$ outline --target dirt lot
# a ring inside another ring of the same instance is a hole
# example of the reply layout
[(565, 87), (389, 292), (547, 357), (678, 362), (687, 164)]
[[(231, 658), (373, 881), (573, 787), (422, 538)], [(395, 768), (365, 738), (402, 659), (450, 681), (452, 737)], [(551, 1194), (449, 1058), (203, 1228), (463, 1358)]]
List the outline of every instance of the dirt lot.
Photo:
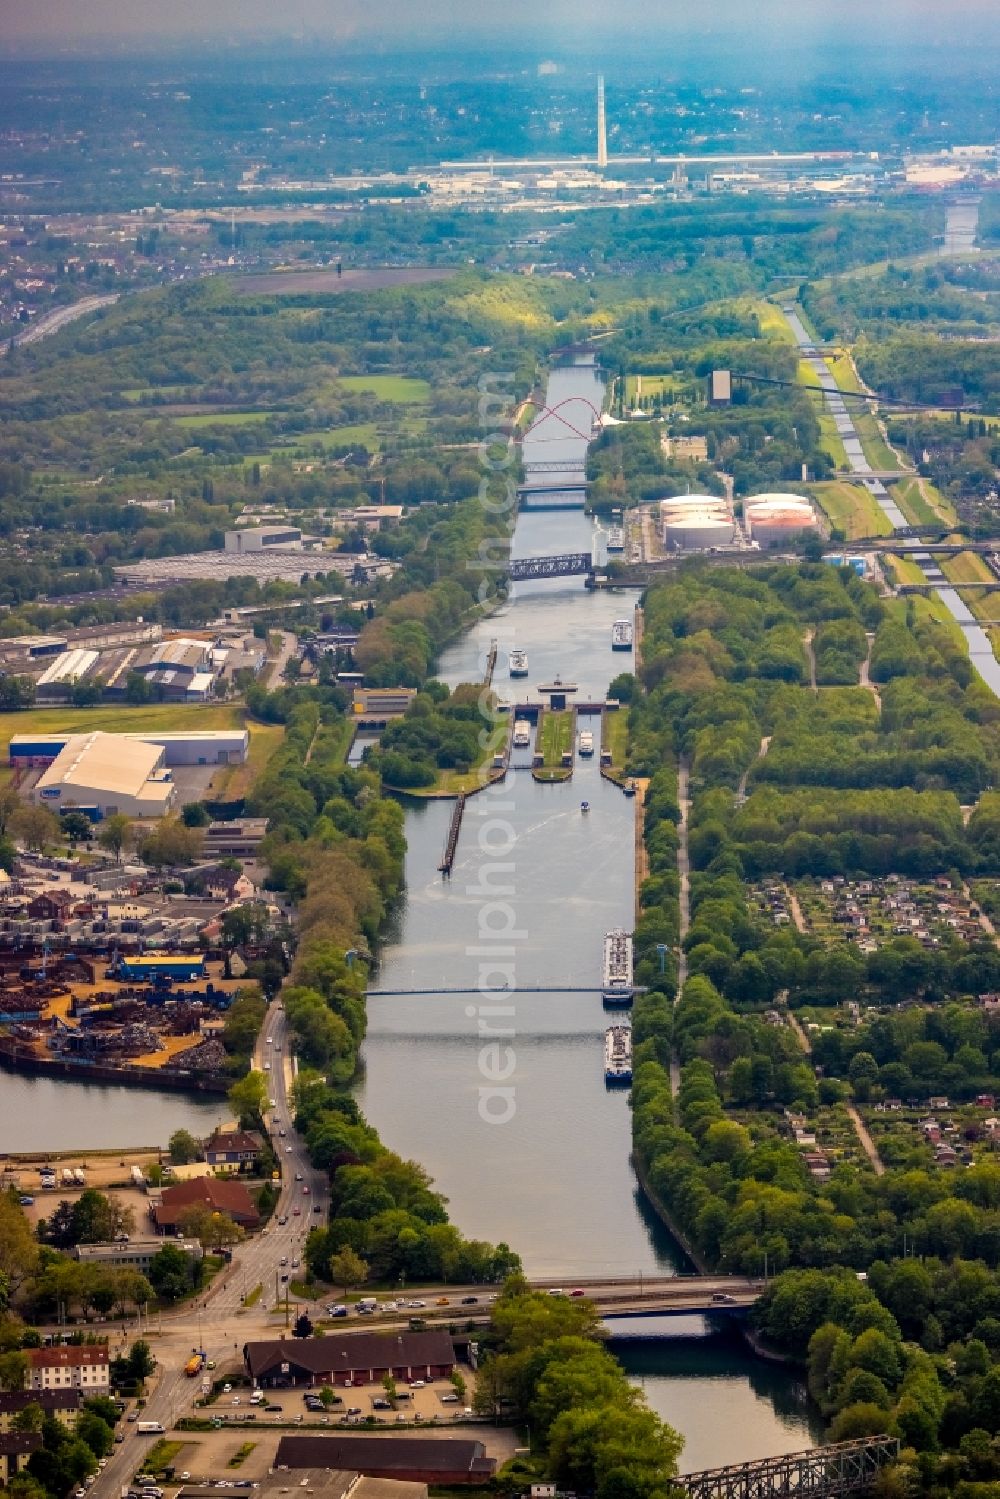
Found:
[[(85, 1188), (78, 1187), (64, 1188), (59, 1186), (53, 1191), (41, 1191), (38, 1186), (37, 1171), (26, 1172), (20, 1171), (21, 1190), (34, 1197), (34, 1203), (23, 1209), (33, 1227), (39, 1219), (49, 1217), (59, 1202), (65, 1200), (74, 1202)], [(148, 1196), (144, 1193), (130, 1186), (121, 1190), (114, 1188), (111, 1194), (125, 1205), (132, 1207), (135, 1213), (134, 1237), (149, 1238), (155, 1232), (148, 1216)], [(97, 1186), (103, 1188), (106, 1184), (97, 1179), (98, 1173), (88, 1170), (86, 1186)], [(110, 1180), (120, 1180), (122, 1176), (121, 1168), (117, 1168), (110, 1176)]]
[[(86, 1185), (105, 1189), (119, 1183), (128, 1183), (128, 1191), (134, 1190), (129, 1180), (130, 1168), (136, 1164), (145, 1172), (149, 1166), (159, 1161), (159, 1151), (152, 1149), (97, 1152), (60, 1152), (28, 1156), (24, 1155), (8, 1157), (4, 1162), (4, 1173), (19, 1177), (22, 1190), (32, 1194), (40, 1193), (39, 1169), (43, 1164), (56, 1167), (57, 1174), (64, 1168), (85, 1170)], [(75, 1197), (81, 1189), (77, 1187), (63, 1188), (58, 1185), (56, 1191), (45, 1193), (47, 1197)]]
[(232, 284), (237, 291), (252, 294), (335, 293), (353, 291), (370, 291), (403, 285), (416, 285), (448, 278), (456, 274), (452, 268), (377, 268), (369, 270), (345, 270), (339, 278), (334, 270), (316, 270), (238, 277)]
[[(209, 1433), (175, 1433), (171, 1438), (185, 1441), (184, 1447), (174, 1460), (175, 1472), (189, 1471), (193, 1478), (224, 1477), (258, 1480), (266, 1474), (273, 1460), (280, 1433), (263, 1426), (259, 1422), (242, 1424), (239, 1429), (214, 1431)], [(456, 1424), (462, 1437), (473, 1435), (484, 1442), (487, 1455), (504, 1462), (512, 1458), (517, 1442), (516, 1432), (508, 1428), (497, 1428), (485, 1423), (468, 1426)], [(229, 1460), (244, 1442), (254, 1441), (255, 1448), (237, 1469), (228, 1469)], [(439, 1421), (435, 1435), (441, 1435), (441, 1425)], [(412, 1436), (413, 1432), (408, 1430), (397, 1434)], [(379, 1435), (397, 1435), (392, 1432), (380, 1432)], [(309, 1434), (317, 1434), (313, 1428)]]

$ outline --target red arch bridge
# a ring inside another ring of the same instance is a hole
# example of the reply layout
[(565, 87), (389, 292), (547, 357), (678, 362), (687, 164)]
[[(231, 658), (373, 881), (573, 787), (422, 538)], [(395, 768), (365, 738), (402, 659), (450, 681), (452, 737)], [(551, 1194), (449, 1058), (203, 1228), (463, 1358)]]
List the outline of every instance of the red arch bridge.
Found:
[(898, 1459), (899, 1439), (883, 1436), (847, 1441), (795, 1453), (722, 1468), (680, 1475), (670, 1483), (681, 1489), (692, 1499), (780, 1499), (828, 1499), (869, 1489), (882, 1468)]

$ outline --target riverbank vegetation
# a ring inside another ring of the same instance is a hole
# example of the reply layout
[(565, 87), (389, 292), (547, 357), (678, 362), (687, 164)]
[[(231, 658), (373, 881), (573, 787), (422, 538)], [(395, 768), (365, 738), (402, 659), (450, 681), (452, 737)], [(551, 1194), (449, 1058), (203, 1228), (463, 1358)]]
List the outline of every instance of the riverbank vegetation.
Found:
[(670, 1493), (670, 1480), (675, 1474), (683, 1439), (648, 1409), (643, 1395), (601, 1343), (601, 1326), (593, 1304), (531, 1291), (525, 1281), (511, 1279), (496, 1302), (483, 1341), (486, 1351), (477, 1374), (474, 1408), (481, 1415), (530, 1423), (531, 1454), (515, 1458), (498, 1474), (498, 1487), (523, 1487), (544, 1478), (569, 1491), (592, 1494), (598, 1499), (650, 1499)]

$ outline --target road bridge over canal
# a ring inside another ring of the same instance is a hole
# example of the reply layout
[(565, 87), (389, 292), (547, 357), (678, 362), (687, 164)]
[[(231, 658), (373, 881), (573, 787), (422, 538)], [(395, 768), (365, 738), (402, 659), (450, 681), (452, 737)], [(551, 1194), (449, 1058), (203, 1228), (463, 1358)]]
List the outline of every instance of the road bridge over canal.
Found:
[(898, 1439), (885, 1435), (837, 1443), (792, 1454), (678, 1476), (671, 1484), (684, 1490), (690, 1499), (780, 1499), (829, 1499), (870, 1489), (881, 1469), (898, 1458), (900, 1444)]

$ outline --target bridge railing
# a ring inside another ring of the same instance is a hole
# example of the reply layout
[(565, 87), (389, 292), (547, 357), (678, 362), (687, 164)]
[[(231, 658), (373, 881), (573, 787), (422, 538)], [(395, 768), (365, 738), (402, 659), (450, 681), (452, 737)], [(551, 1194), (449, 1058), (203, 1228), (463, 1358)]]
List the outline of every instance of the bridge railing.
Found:
[(881, 1468), (898, 1457), (900, 1443), (896, 1437), (881, 1436), (843, 1442), (767, 1459), (679, 1476), (673, 1482), (693, 1499), (783, 1499), (823, 1499), (862, 1490), (871, 1486)]

